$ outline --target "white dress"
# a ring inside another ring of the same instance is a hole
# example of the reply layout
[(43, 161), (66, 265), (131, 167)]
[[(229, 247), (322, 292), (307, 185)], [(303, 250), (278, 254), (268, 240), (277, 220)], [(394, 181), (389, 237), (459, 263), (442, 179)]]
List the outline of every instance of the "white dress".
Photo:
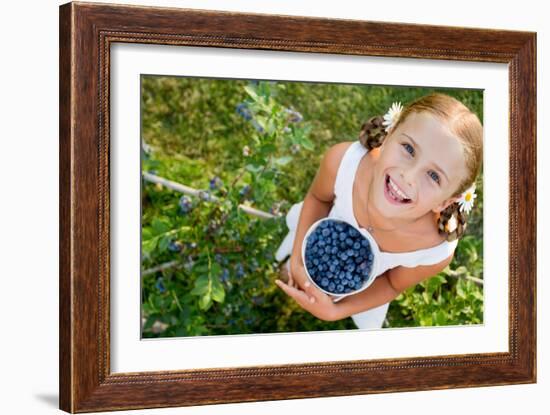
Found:
[[(369, 151), (357, 140), (349, 146), (344, 155), (339, 166), (336, 178), (334, 191), (335, 197), (333, 204), (328, 216), (343, 220), (355, 226), (361, 233), (370, 235), (370, 240), (375, 240), (365, 228), (360, 227), (353, 212), (353, 204), (352, 193), (355, 174), (361, 160)], [(371, 247), (379, 259), (374, 275), (379, 276), (389, 269), (399, 266), (409, 267), (410, 268), (422, 265), (432, 265), (442, 261), (453, 253), (459, 240), (455, 240), (451, 242), (444, 241), (440, 244), (430, 248), (401, 253), (382, 252), (377, 245)], [(287, 214), (286, 221), (289, 231), (277, 251), (275, 256), (279, 263), (291, 255), (303, 201), (293, 205)], [(351, 316), (358, 329), (368, 329), (381, 328), (389, 306), (389, 302), (371, 309)]]

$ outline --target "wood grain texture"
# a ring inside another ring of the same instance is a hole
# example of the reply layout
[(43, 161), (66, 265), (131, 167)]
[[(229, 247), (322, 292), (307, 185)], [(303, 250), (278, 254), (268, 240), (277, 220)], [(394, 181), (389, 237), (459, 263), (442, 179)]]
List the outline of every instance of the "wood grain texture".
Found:
[[(525, 32), (329, 19), (83, 3), (69, 3), (60, 7), (60, 259), (60, 408), (68, 412), (84, 412), (330, 396), (536, 382), (536, 69), (536, 34)], [(110, 299), (109, 136), (109, 93), (110, 45), (115, 42), (204, 46), (377, 56), (509, 63), (510, 78), (510, 187), (509, 352), (465, 355), (317, 363), (273, 366), (134, 373), (110, 373), (109, 303)]]

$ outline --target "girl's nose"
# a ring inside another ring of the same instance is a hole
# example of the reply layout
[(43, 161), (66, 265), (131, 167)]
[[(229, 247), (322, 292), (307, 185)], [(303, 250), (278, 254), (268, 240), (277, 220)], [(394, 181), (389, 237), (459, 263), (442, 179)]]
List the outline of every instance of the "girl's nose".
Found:
[(415, 173), (414, 169), (411, 168), (404, 171), (402, 169), (401, 173), (401, 177), (403, 182), (403, 186), (407, 187), (403, 190), (407, 191), (414, 187), (414, 179)]

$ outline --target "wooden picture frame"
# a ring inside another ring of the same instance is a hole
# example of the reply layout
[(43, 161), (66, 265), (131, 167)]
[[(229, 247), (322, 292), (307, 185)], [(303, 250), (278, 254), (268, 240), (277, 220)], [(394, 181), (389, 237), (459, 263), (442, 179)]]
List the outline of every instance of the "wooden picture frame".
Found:
[[(525, 32), (257, 14), (84, 3), (68, 3), (60, 7), (60, 279), (60, 408), (70, 413), (330, 396), (527, 383), (536, 382), (536, 33)], [(509, 65), (510, 218), (509, 223), (509, 352), (440, 356), (223, 368), (126, 373), (110, 373), (110, 277), (109, 96), (110, 46), (115, 42), (285, 51), (505, 63)]]

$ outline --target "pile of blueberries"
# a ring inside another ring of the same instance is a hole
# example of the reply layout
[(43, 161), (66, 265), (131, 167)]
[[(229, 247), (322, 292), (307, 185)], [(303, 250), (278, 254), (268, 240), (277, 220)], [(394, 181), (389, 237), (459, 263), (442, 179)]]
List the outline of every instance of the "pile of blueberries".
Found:
[(305, 252), (305, 266), (310, 276), (317, 285), (327, 292), (337, 294), (346, 294), (360, 289), (370, 276), (374, 257), (369, 241), (356, 229), (348, 223), (332, 219), (328, 219), (320, 222), (307, 238)]

